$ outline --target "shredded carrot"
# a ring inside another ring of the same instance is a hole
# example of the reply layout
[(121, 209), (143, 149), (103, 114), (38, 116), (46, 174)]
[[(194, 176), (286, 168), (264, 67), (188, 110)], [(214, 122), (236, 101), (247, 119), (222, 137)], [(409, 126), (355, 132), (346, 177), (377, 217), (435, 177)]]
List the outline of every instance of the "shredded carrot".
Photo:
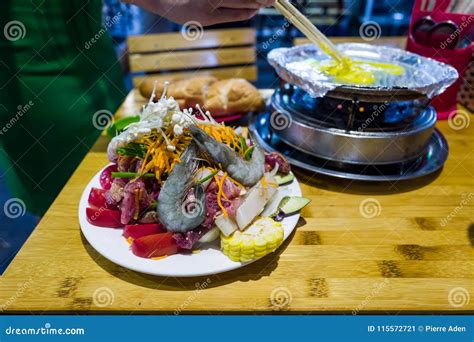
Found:
[(232, 127), (228, 126), (224, 126), (223, 124), (215, 125), (204, 124), (200, 124), (199, 127), (209, 135), (218, 141), (227, 145), (235, 150), (239, 153), (243, 155), (244, 151), (243, 152), (243, 147), (241, 143), (241, 137), (236, 133)]
[[(218, 187), (217, 202), (224, 216), (224, 217), (228, 217), (228, 213), (224, 206), (223, 205), (221, 199), (221, 197), (223, 193), (223, 182), (220, 181), (218, 175), (215, 175), (214, 177), (217, 185)], [(223, 179), (224, 177), (220, 178)], [(225, 173), (224, 174), (225, 176)]]
[[(157, 180), (160, 184), (164, 181), (166, 176), (170, 174), (175, 165), (180, 162), (180, 157), (193, 138), (188, 134), (183, 134), (175, 137), (172, 125), (170, 125), (162, 132), (166, 138), (158, 131), (154, 130), (149, 134), (141, 137), (136, 142), (144, 145), (146, 152), (141, 166), (139, 172), (141, 174), (150, 173), (154, 173)], [(243, 156), (245, 152), (242, 142), (242, 137), (236, 133), (232, 127), (221, 124), (198, 124), (199, 127), (212, 137), (218, 141), (225, 144)], [(168, 145), (167, 141), (176, 148), (173, 152), (167, 149)], [(243, 186), (231, 179), (236, 185), (243, 188)]]
[(160, 183), (163, 181), (163, 177), (171, 172), (176, 162), (179, 162), (179, 157), (186, 148), (192, 138), (186, 135), (175, 136), (171, 125), (163, 132), (168, 140), (176, 149), (173, 151), (169, 151), (167, 142), (160, 133), (155, 131), (150, 134), (139, 139), (137, 142), (143, 144), (147, 150), (145, 154), (144, 160), (140, 169), (140, 174), (149, 173), (154, 173), (157, 179)]
[(225, 180), (227, 176), (227, 172), (224, 172), (224, 174), (221, 179), (222, 196), (223, 196), (225, 200), (229, 200), (228, 199), (225, 193), (223, 187), (224, 189), (224, 186)]

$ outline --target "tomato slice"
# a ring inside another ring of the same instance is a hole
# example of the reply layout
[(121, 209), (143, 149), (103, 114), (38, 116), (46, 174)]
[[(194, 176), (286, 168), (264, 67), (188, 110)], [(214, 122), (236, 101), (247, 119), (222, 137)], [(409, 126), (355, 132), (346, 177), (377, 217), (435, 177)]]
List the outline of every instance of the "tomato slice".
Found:
[(117, 228), (121, 228), (122, 226), (120, 222), (120, 218), (121, 214), (119, 210), (113, 210), (107, 209), (103, 208), (86, 208), (86, 216), (89, 223), (96, 226), (102, 227)]
[(172, 255), (178, 253), (180, 249), (173, 237), (173, 233), (160, 233), (142, 237), (134, 240), (131, 246), (132, 252), (136, 255), (143, 258), (151, 258), (156, 257), (167, 256)]
[(106, 198), (105, 193), (107, 190), (96, 188), (92, 188), (90, 194), (89, 193), (88, 203), (92, 206), (97, 208), (112, 209), (117, 209), (117, 205), (114, 203), (109, 203)]
[(125, 238), (129, 238), (130, 237), (134, 239), (137, 239), (146, 236), (161, 233), (165, 233), (166, 231), (162, 225), (158, 223), (150, 223), (148, 224), (142, 224), (126, 225), (123, 234)]
[(108, 190), (111, 188), (112, 182), (113, 181), (112, 172), (116, 172), (117, 170), (117, 166), (116, 164), (112, 164), (105, 168), (102, 172), (100, 176), (100, 185), (101, 185), (103, 189)]

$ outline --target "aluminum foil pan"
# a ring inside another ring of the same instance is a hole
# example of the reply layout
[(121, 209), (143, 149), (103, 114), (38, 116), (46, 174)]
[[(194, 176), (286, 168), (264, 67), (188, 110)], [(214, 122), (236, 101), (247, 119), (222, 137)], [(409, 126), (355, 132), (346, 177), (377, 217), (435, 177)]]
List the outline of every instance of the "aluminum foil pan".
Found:
[(376, 62), (397, 64), (405, 68), (405, 74), (396, 77), (392, 76), (388, 77), (378, 76), (374, 84), (369, 86), (350, 85), (337, 83), (332, 76), (327, 76), (304, 61), (312, 60), (319, 61), (330, 59), (323, 51), (316, 46), (311, 44), (298, 46), (291, 48), (280, 48), (272, 50), (268, 55), (268, 61), (275, 69), (277, 73), (283, 80), (304, 90), (314, 97), (321, 97), (332, 91), (353, 96), (361, 95), (377, 97), (384, 100), (402, 95), (408, 98), (421, 97), (425, 96), (430, 98), (441, 93), (459, 77), (456, 69), (446, 64), (403, 50), (389, 47), (355, 43), (345, 43), (336, 45), (339, 50), (351, 58)]

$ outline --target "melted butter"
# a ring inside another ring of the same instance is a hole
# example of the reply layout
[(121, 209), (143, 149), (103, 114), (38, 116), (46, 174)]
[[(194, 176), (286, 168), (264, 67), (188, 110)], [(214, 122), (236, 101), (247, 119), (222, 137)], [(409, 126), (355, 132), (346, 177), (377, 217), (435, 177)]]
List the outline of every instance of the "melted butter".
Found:
[(318, 70), (327, 75), (332, 77), (338, 82), (347, 84), (366, 85), (370, 85), (375, 82), (377, 73), (383, 73), (397, 76), (405, 74), (405, 70), (402, 66), (390, 63), (386, 63), (360, 60), (354, 60), (346, 56), (342, 57), (342, 61), (339, 61), (337, 56), (324, 44), (320, 44), (321, 49), (332, 58), (331, 60), (321, 61), (312, 61), (311, 65)]

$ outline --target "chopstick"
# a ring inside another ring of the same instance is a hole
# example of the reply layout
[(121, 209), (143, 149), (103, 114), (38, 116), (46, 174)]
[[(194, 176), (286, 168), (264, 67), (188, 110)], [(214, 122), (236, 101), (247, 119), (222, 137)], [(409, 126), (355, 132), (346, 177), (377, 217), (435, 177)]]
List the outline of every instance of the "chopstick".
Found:
[(332, 52), (332, 57), (339, 62), (343, 62), (343, 56), (337, 49), (333, 43), (321, 32), (296, 8), (290, 3), (286, 0), (277, 0), (274, 6), (278, 11), (294, 25), (314, 44), (319, 45), (322, 43)]

